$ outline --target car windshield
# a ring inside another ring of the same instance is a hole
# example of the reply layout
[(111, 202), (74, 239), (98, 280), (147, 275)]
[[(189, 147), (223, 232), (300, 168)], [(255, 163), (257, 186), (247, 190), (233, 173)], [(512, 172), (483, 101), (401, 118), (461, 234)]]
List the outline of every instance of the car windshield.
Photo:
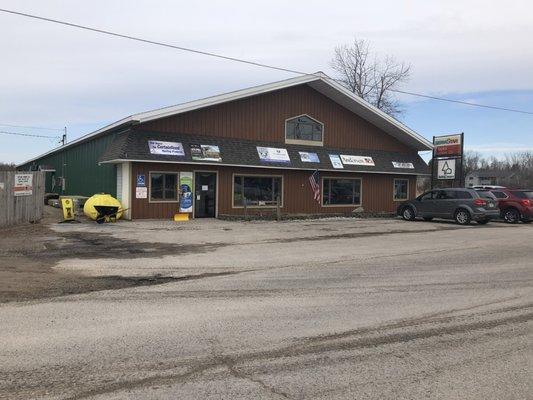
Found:
[(533, 199), (533, 191), (514, 191), (513, 194), (518, 197), (524, 199)]

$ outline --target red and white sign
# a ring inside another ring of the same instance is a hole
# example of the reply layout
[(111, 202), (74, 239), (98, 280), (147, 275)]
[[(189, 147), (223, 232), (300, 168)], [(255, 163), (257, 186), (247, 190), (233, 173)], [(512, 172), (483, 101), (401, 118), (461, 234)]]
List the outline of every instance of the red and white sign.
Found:
[(14, 196), (27, 196), (32, 195), (32, 188), (33, 174), (15, 174), (14, 179), (14, 184), (13, 188)]
[(434, 157), (453, 156), (462, 156), (462, 134), (457, 135), (439, 136), (434, 138), (433, 142), (434, 146)]

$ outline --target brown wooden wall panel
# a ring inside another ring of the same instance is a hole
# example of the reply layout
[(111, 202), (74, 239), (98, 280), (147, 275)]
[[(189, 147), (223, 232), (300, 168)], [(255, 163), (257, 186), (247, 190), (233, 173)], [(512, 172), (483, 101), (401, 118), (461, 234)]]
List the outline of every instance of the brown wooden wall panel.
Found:
[[(170, 219), (178, 210), (179, 206), (178, 202), (168, 203), (152, 203), (147, 199), (135, 199), (135, 183), (137, 174), (145, 174), (149, 186), (149, 172), (212, 171), (218, 171), (218, 215), (244, 215), (244, 209), (232, 207), (233, 174), (256, 175), (281, 175), (283, 179), (283, 214), (348, 214), (354, 210), (355, 206), (337, 207), (322, 207), (314, 200), (308, 179), (310, 175), (309, 171), (249, 168), (240, 168), (216, 166), (208, 166), (158, 163), (134, 163), (132, 169), (132, 215), (133, 219), (154, 218), (161, 218)], [(377, 174), (366, 174), (329, 172), (322, 174), (322, 177), (355, 177), (362, 178), (362, 206), (366, 212), (395, 212), (398, 202), (393, 202), (393, 179), (398, 178), (409, 178), (409, 197), (414, 199), (416, 188), (416, 177), (412, 176)], [(250, 208), (246, 211), (251, 214), (271, 215), (276, 209)]]
[(217, 136), (285, 143), (285, 120), (298, 115), (307, 114), (324, 123), (324, 145), (335, 148), (384, 150), (415, 154), (416, 152), (396, 139), (307, 85), (301, 85), (247, 98), (140, 124), (135, 128), (168, 133), (180, 133)]

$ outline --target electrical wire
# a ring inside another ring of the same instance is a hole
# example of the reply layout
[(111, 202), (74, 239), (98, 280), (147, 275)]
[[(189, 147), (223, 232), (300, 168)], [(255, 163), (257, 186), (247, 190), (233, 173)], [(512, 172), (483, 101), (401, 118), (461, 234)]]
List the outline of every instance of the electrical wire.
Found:
[[(59, 20), (21, 12), (17, 11), (0, 8), (0, 12), (2, 12), (25, 17), (44, 21), (99, 33), (140, 42), (184, 51), (231, 61), (295, 74), (300, 75), (314, 75), (322, 78), (322, 76), (293, 69), (270, 65), (211, 52), (184, 47), (171, 44), (142, 38), (101, 29)], [(503, 111), (533, 115), (533, 112), (523, 110), (487, 105), (456, 100), (395, 89), (387, 89), (393, 92), (435, 100), (456, 103), (464, 105), (486, 108)], [(337, 78), (331, 80), (339, 81)]]
[(60, 139), (60, 137), (58, 136), (47, 136), (43, 135), (31, 134), (15, 132), (4, 131), (0, 131), (0, 134), (13, 135), (29, 137), (45, 138), (50, 139)]
[(21, 125), (5, 124), (1, 124), (0, 122), (0, 126), (11, 127), (19, 128), (32, 129), (43, 130), (58, 131), (62, 131), (65, 129), (63, 128), (51, 128), (45, 127), (25, 126)]

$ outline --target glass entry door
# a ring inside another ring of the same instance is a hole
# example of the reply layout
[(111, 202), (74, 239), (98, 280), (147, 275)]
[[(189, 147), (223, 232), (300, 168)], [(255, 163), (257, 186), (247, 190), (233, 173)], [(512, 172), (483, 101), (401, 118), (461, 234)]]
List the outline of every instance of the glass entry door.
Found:
[(195, 218), (214, 218), (216, 215), (216, 173), (210, 172), (195, 172)]

